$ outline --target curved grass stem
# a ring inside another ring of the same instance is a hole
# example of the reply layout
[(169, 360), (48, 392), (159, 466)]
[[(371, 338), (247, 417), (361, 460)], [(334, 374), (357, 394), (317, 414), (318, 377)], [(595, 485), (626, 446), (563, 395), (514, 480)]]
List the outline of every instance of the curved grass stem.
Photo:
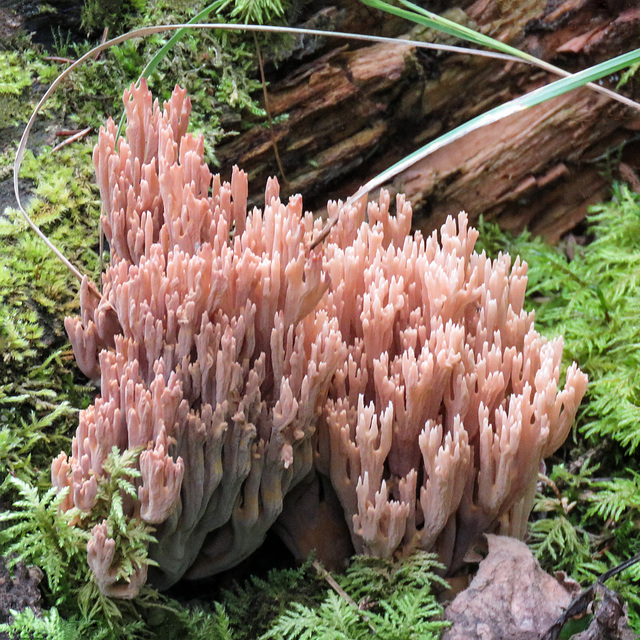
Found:
[[(340, 38), (369, 42), (390, 42), (402, 45), (476, 55), (505, 60), (540, 65), (540, 61), (504, 53), (408, 40), (359, 34), (279, 26), (223, 23), (189, 23), (184, 24), (161, 25), (140, 28), (104, 42), (93, 48), (67, 67), (54, 81), (40, 99), (26, 125), (19, 143), (14, 163), (13, 176), (14, 191), (18, 208), (27, 223), (76, 278), (81, 280), (83, 275), (56, 247), (28, 215), (22, 204), (19, 189), (19, 175), (30, 132), (40, 110), (62, 81), (76, 68), (102, 51), (136, 37), (144, 37), (172, 30), (176, 33), (147, 66), (141, 75), (149, 75), (159, 62), (159, 56), (165, 54), (170, 43), (175, 41), (188, 29), (238, 30), (251, 32), (288, 33)], [(640, 49), (600, 64), (573, 75), (554, 67), (550, 70), (566, 77), (493, 109), (452, 130), (408, 156), (368, 182), (346, 201), (344, 207), (354, 202), (413, 164), (442, 147), (474, 130), (578, 87), (587, 84), (592, 88), (639, 110), (639, 104), (590, 82), (638, 62), (640, 58)], [(316, 247), (328, 234), (336, 219), (331, 219), (310, 247)], [(194, 20), (220, 4), (218, 0), (197, 15)]]

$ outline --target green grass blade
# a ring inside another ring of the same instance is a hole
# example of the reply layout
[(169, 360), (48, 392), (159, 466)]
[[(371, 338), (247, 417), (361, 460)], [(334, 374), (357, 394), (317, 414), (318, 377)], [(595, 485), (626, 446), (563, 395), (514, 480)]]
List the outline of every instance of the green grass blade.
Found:
[(527, 94), (513, 101), (514, 102), (520, 101), (527, 107), (535, 105), (584, 85), (590, 82), (596, 81), (634, 64), (640, 62), (640, 49), (636, 49), (561, 79)]
[[(184, 27), (175, 32), (167, 42), (166, 44), (162, 46), (145, 67), (140, 75), (139, 82), (141, 78), (148, 78), (155, 70), (160, 62), (174, 45), (188, 33), (188, 27)], [(231, 0), (217, 0), (206, 7), (185, 24), (194, 24), (198, 23), (202, 20), (207, 18), (212, 11), (219, 11), (223, 9), (229, 4)]]
[(365, 5), (381, 10), (453, 36), (515, 56), (524, 60), (538, 64), (545, 62), (518, 49), (431, 12), (407, 0), (399, 0), (400, 3), (411, 10), (400, 8), (382, 0), (361, 0)]
[[(155, 71), (159, 64), (177, 42), (179, 42), (189, 31), (188, 27), (183, 27), (175, 32), (171, 37), (158, 51), (147, 64), (141, 73), (136, 84), (139, 85), (141, 78), (148, 78)], [(229, 4), (231, 0), (217, 0), (206, 7), (190, 20), (189, 20), (186, 25), (199, 23), (201, 20), (205, 20), (212, 11), (221, 11)], [(122, 133), (126, 117), (126, 113), (124, 110), (121, 116), (116, 134), (116, 144)]]
[[(555, 75), (570, 77), (570, 73), (558, 67), (509, 45), (440, 16), (420, 7), (409, 0), (397, 0), (403, 5), (410, 8), (410, 10), (400, 8), (382, 0), (361, 0), (365, 4), (371, 7), (448, 34), (498, 51), (506, 55), (510, 55), (524, 62), (534, 65)], [(639, 108), (636, 102), (609, 89), (592, 83), (586, 83), (590, 88), (624, 104), (633, 108)]]
[(627, 53), (556, 81), (488, 111), (457, 127), (429, 143), (392, 166), (368, 182), (362, 187), (347, 202), (353, 202), (372, 190), (380, 186), (398, 174), (435, 151), (481, 127), (494, 123), (515, 113), (539, 104), (618, 71), (640, 61), (640, 48)]
[[(51, 250), (80, 281), (83, 275), (52, 243), (32, 220), (22, 205), (19, 187), (19, 175), (30, 132), (42, 107), (60, 84), (75, 68), (93, 58), (97, 53), (135, 37), (143, 37), (167, 31), (180, 32), (189, 29), (223, 29), (259, 32), (306, 34), (366, 41), (387, 42), (392, 41), (399, 44), (411, 44), (418, 47), (450, 50), (465, 51), (461, 48), (427, 43), (416, 43), (408, 40), (385, 38), (367, 35), (265, 25), (243, 25), (224, 23), (188, 23), (175, 25), (161, 25), (137, 29), (102, 43), (86, 53), (60, 73), (40, 99), (26, 125), (19, 143), (14, 162), (13, 180), (14, 192), (18, 209), (27, 223)], [(596, 66), (537, 90), (479, 116), (423, 147), (370, 181), (346, 202), (352, 202), (439, 148), (476, 129), (505, 117), (517, 111), (541, 102), (640, 61), (640, 54), (637, 50)], [(475, 52), (467, 51), (495, 57), (515, 59), (502, 52)], [(616, 99), (639, 109), (638, 104), (614, 93), (608, 92)], [(210, 11), (215, 7), (225, 7), (225, 0), (218, 0), (202, 11)], [(595, 85), (588, 85), (601, 91), (609, 91)], [(568, 73), (560, 70), (564, 76)]]

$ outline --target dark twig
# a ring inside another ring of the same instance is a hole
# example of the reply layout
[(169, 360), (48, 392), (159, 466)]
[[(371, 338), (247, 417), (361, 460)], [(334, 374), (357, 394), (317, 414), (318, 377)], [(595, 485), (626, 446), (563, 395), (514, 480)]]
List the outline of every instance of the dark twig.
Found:
[(324, 241), (329, 234), (332, 228), (337, 222), (339, 218), (339, 213), (337, 216), (329, 218), (323, 228), (318, 235), (313, 241), (309, 247), (309, 251), (311, 251)]
[[(102, 45), (107, 41), (109, 29), (108, 27), (105, 27), (103, 31), (102, 37), (100, 43)], [(97, 51), (94, 56), (92, 60), (97, 61), (98, 60), (102, 52), (103, 51)]]
[(265, 108), (276, 162), (284, 184), (285, 186), (288, 182), (286, 177), (278, 150), (277, 141), (270, 109), (263, 60), (257, 34), (253, 31), (253, 37), (256, 49), (262, 85)]
[(70, 58), (58, 56), (44, 56), (41, 60), (60, 63), (65, 64), (71, 64), (75, 62), (75, 60)]
[(337, 582), (333, 577), (318, 561), (314, 561), (312, 565), (316, 571), (334, 590), (341, 597), (350, 605), (356, 609), (367, 623), (373, 634), (377, 635), (377, 631), (371, 622), (369, 618), (349, 595)]
[[(66, 146), (84, 137), (92, 131), (92, 127), (88, 127), (82, 130), (76, 131), (71, 134), (63, 141), (57, 145), (52, 149), (52, 154), (65, 146)], [(62, 132), (56, 135), (64, 135)]]
[(540, 640), (557, 640), (564, 626), (569, 620), (585, 614), (589, 606), (596, 596), (599, 589), (603, 587), (605, 582), (640, 561), (640, 551), (632, 557), (604, 573), (591, 585), (580, 593), (569, 605), (565, 611), (541, 637)]

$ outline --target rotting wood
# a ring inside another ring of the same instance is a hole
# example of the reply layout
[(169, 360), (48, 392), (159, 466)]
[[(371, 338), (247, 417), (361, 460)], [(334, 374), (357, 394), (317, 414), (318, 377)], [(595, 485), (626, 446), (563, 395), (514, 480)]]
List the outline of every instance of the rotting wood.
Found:
[[(303, 192), (306, 206), (320, 211), (327, 197), (347, 197), (368, 179), (436, 136), (495, 106), (555, 79), (529, 66), (458, 55), (419, 51), (403, 45), (380, 44), (364, 47), (331, 43), (311, 59), (280, 76), (273, 72), (269, 89), (271, 111), (276, 120), (275, 135), (288, 181), (288, 193)], [(626, 172), (640, 169), (637, 158), (639, 115), (586, 89), (569, 94), (463, 138), (398, 176), (389, 187), (394, 191), (405, 191), (414, 203), (416, 224), (426, 232), (438, 227), (446, 215), (465, 208), (474, 219), (481, 215), (517, 232), (526, 226), (554, 241), (582, 220), (589, 204), (607, 197), (611, 176), (616, 177), (618, 164), (623, 160)], [(474, 3), (460, 2), (453, 19), (463, 20), (495, 38), (508, 42), (572, 72), (636, 47), (640, 30), (640, 2), (599, 2), (595, 0), (567, 0), (563, 2), (480, 0)], [(260, 185), (276, 171), (270, 131), (256, 125), (216, 150), (223, 167), (236, 162), (250, 172), (251, 184)], [(334, 9), (334, 28), (355, 28), (354, 17), (344, 6)], [(403, 28), (402, 23), (390, 21), (386, 30)]]

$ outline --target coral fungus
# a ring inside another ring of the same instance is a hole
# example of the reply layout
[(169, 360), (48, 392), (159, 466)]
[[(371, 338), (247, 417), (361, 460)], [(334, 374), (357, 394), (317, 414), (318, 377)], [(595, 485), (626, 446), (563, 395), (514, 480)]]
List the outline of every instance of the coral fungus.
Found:
[[(86, 279), (81, 288), (81, 317), (66, 320), (79, 367), (90, 377), (100, 378), (101, 396), (82, 413), (70, 458), (63, 453), (52, 464), (53, 484), (70, 490), (63, 507), (91, 511), (98, 477), (113, 446), (121, 451), (140, 447), (137, 499), (125, 501), (128, 516), (158, 526), (149, 553), (158, 564), (151, 577), (160, 588), (185, 577), (202, 577), (230, 568), (257, 549), (276, 520), (288, 543), (299, 551), (315, 546), (311, 534), (314, 519), (333, 531), (337, 512), (350, 544), (339, 546), (345, 554), (352, 543), (358, 552), (387, 556), (406, 548), (436, 549), (451, 568), (459, 565), (468, 545), (483, 531), (507, 531), (522, 536), (541, 460), (564, 441), (587, 382), (575, 365), (569, 367), (564, 390), (558, 390), (562, 340), (547, 342), (534, 331), (532, 315), (523, 310), (527, 266), (504, 255), (493, 261), (472, 251), (478, 233), (468, 227), (465, 213), (426, 240), (418, 233), (411, 235), (411, 208), (401, 195), (391, 216), (388, 194), (381, 192), (379, 203), (329, 204), (339, 221), (324, 242), (310, 251), (322, 223), (303, 211), (300, 195), (281, 203), (277, 180), (267, 182), (264, 209), (247, 212), (247, 175), (235, 168), (230, 184), (211, 174), (203, 159), (203, 139), (186, 133), (191, 101), (177, 88), (162, 110), (144, 84), (125, 93), (127, 140), (116, 142), (116, 127), (110, 120), (93, 153), (103, 206), (102, 225), (112, 251), (101, 296)], [(115, 577), (114, 565), (121, 561), (103, 523), (94, 526), (88, 550), (91, 567), (104, 594), (132, 597), (146, 579), (146, 567), (135, 567), (128, 582)], [(322, 480), (334, 492), (345, 516), (335, 510), (317, 520), (323, 507), (318, 498), (297, 509), (290, 498)]]

